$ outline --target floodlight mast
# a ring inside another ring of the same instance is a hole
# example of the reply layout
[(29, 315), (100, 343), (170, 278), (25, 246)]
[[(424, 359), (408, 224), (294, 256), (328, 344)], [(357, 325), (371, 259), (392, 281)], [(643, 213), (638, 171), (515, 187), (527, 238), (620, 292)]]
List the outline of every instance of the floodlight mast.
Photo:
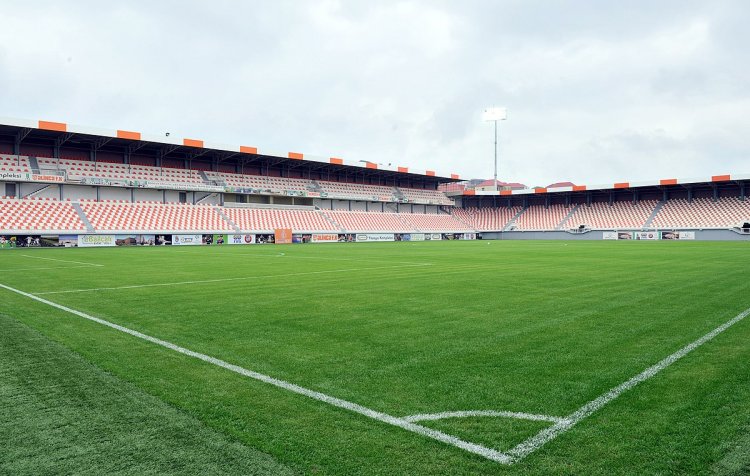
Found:
[(494, 181), (493, 186), (497, 191), (498, 189), (498, 120), (507, 120), (507, 108), (502, 108), (494, 107), (492, 108), (485, 109), (483, 116), (485, 121), (489, 121), (494, 122)]

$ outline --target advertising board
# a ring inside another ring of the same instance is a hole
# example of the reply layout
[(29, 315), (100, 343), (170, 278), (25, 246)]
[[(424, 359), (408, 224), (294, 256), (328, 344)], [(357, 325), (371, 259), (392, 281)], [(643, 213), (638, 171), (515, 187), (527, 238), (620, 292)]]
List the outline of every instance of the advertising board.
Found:
[(21, 172), (0, 172), (0, 181), (23, 181), (53, 183), (60, 183), (65, 181), (63, 176), (48, 174), (37, 174)]
[(172, 235), (172, 245), (175, 246), (202, 245), (202, 235)]
[(78, 247), (103, 247), (116, 246), (116, 239), (115, 235), (78, 235)]
[(255, 235), (251, 234), (229, 234), (226, 243), (235, 245), (250, 244), (255, 244), (256, 242)]
[(636, 232), (635, 235), (637, 240), (658, 240), (660, 236), (658, 232), (654, 231), (643, 231), (639, 232)]
[(695, 240), (695, 231), (661, 231), (660, 234), (662, 240)]
[(379, 234), (356, 234), (356, 242), (382, 242), (395, 241), (395, 236), (392, 234), (381, 233)]
[(339, 234), (312, 234), (311, 243), (335, 243), (339, 241)]
[(274, 242), (277, 244), (291, 244), (293, 237), (292, 233), (292, 229), (288, 228), (278, 228), (280, 229), (275, 229), (274, 234)]

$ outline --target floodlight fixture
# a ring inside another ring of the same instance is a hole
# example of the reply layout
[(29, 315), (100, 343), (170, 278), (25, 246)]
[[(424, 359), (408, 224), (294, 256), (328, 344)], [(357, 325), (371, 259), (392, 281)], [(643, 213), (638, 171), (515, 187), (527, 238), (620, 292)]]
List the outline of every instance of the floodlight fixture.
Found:
[(484, 110), (483, 117), (484, 121), (490, 121), (507, 120), (507, 108), (492, 107), (494, 108), (488, 108)]
[(484, 110), (483, 117), (484, 121), (490, 122), (494, 122), (494, 181), (493, 185), (497, 191), (498, 188), (498, 131), (497, 122), (503, 120), (507, 120), (507, 109), (500, 107), (492, 107)]

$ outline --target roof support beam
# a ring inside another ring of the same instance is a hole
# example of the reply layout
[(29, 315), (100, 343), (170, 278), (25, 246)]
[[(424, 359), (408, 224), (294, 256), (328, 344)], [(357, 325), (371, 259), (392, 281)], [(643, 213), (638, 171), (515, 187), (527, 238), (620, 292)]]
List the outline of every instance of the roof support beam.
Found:
[(15, 135), (14, 139), (14, 155), (20, 155), (20, 146), (22, 141), (32, 132), (32, 128), (23, 128)]
[(55, 138), (53, 154), (55, 157), (60, 158), (60, 149), (67, 141), (71, 139), (74, 135), (73, 133), (67, 133), (67, 132), (60, 135)]

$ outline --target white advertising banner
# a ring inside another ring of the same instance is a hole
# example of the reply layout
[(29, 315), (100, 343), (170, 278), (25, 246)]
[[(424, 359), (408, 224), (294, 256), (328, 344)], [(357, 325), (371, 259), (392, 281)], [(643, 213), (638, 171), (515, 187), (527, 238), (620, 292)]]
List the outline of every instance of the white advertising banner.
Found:
[(311, 238), (311, 242), (316, 243), (337, 243), (339, 238), (338, 234), (312, 234)]
[(614, 231), (604, 231), (603, 234), (602, 238), (605, 240), (618, 240), (618, 233)]
[(410, 241), (425, 241), (425, 234), (423, 233), (412, 233), (411, 236)]
[(116, 246), (116, 239), (114, 235), (78, 235), (78, 247), (101, 247)]
[(202, 245), (202, 235), (172, 235), (172, 245), (175, 246), (198, 245)]
[(383, 233), (379, 234), (356, 234), (356, 242), (380, 242), (395, 241), (395, 237), (394, 234), (388, 234)]
[(643, 232), (636, 232), (636, 239), (639, 240), (658, 240), (660, 236), (658, 232), (656, 231), (647, 231)]
[(48, 175), (36, 174), (21, 172), (0, 172), (0, 181), (24, 181), (52, 183), (57, 183), (64, 182), (64, 177), (56, 175)]
[(244, 244), (256, 244), (256, 239), (255, 235), (251, 234), (229, 234), (228, 237), (227, 244), (241, 245)]
[(695, 240), (695, 232), (693, 231), (682, 231), (680, 232), (679, 233), (679, 239), (684, 240)]

